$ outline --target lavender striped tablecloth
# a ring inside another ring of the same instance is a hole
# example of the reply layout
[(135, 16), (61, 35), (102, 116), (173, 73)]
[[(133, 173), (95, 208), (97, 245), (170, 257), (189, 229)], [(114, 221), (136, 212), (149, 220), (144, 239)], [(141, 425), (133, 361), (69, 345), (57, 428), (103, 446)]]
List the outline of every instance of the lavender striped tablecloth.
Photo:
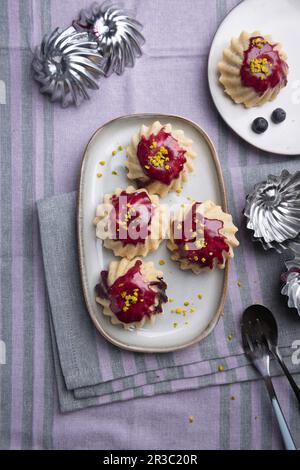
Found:
[[(82, 151), (90, 135), (99, 125), (118, 115), (135, 112), (166, 112), (184, 115), (200, 123), (215, 141), (225, 173), (237, 175), (238, 188), (228, 188), (235, 193), (236, 210), (242, 209), (245, 193), (244, 168), (265, 164), (271, 167), (276, 163), (295, 166), (295, 159), (268, 155), (246, 145), (228, 130), (218, 117), (209, 96), (206, 77), (207, 56), (213, 35), (220, 21), (238, 1), (234, 0), (126, 0), (126, 5), (137, 8), (139, 18), (145, 25), (145, 54), (133, 70), (128, 70), (123, 77), (115, 76), (103, 82), (101, 92), (94, 94), (93, 100), (80, 108), (63, 110), (48, 103), (40, 94), (30, 78), (31, 48), (40, 42), (42, 35), (57, 25), (67, 26), (80, 8), (89, 4), (89, 0), (0, 0), (0, 104), (1, 202), (0, 225), (1, 254), (0, 299), (1, 304), (0, 339), (6, 343), (6, 365), (0, 365), (0, 448), (146, 448), (151, 449), (172, 448), (281, 448), (281, 443), (261, 381), (246, 381), (247, 377), (238, 377), (242, 382), (126, 401), (64, 414), (59, 411), (51, 348), (44, 275), (35, 202), (51, 195), (73, 191), (76, 185)], [(243, 231), (241, 253), (233, 268), (234, 283), (240, 276), (243, 288), (230, 289), (229, 306), (243, 305), (247, 298), (252, 301), (270, 299), (263, 286), (266, 281), (268, 262), (281, 263), (271, 254), (265, 264)], [(276, 378), (275, 384), (288, 420), (298, 443), (300, 438), (299, 414), (292, 393), (283, 378)], [(214, 333), (216, 340), (224, 337), (225, 323), (221, 321)], [(282, 307), (284, 300), (274, 293), (276, 300)], [(188, 415), (194, 415), (194, 422), (190, 425)]]

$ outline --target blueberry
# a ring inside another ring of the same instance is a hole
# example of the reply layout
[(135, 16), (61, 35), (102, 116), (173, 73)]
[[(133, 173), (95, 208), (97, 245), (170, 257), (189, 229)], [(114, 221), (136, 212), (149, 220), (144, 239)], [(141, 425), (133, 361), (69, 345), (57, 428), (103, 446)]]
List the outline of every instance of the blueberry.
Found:
[(252, 129), (255, 133), (260, 134), (266, 131), (268, 127), (268, 123), (266, 119), (262, 117), (259, 117), (255, 119), (252, 124)]
[(277, 124), (283, 122), (286, 118), (286, 113), (282, 108), (278, 108), (274, 110), (271, 116), (273, 123)]

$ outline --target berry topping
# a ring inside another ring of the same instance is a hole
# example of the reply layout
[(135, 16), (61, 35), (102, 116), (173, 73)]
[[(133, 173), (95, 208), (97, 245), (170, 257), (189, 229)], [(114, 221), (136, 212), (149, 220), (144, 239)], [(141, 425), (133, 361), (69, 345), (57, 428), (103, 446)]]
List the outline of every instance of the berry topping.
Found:
[(110, 228), (115, 240), (121, 240), (124, 245), (141, 243), (145, 243), (146, 238), (150, 235), (150, 226), (155, 207), (152, 203), (148, 195), (145, 191), (139, 192), (127, 193), (124, 189), (119, 196), (116, 195), (112, 196), (111, 201), (114, 209), (110, 213)]
[[(146, 281), (143, 276), (141, 270), (142, 261), (137, 260), (134, 266), (127, 271), (124, 275), (117, 278), (113, 284), (109, 287), (107, 281), (108, 275), (107, 271), (101, 271), (101, 281), (96, 287), (97, 293), (99, 297), (109, 299), (111, 310), (121, 322), (126, 323), (138, 322), (142, 320), (144, 316), (149, 316), (162, 312), (162, 303), (167, 302), (167, 297), (165, 293), (166, 285), (162, 278), (157, 278), (157, 281), (151, 282)], [(156, 286), (156, 290), (152, 289)]]
[(283, 122), (286, 118), (286, 113), (282, 108), (278, 108), (274, 110), (271, 116), (272, 122), (276, 124)]
[(223, 251), (228, 252), (229, 247), (224, 236), (219, 232), (223, 227), (223, 221), (215, 219), (208, 219), (199, 212), (198, 207), (202, 204), (198, 203), (194, 203), (190, 211), (186, 214), (185, 219), (181, 224), (173, 224), (174, 243), (178, 246), (181, 259), (187, 259), (190, 263), (197, 264), (204, 268), (205, 267), (213, 268), (215, 258), (220, 265), (224, 264)]
[(148, 140), (144, 135), (140, 140), (137, 151), (137, 156), (145, 174), (150, 178), (159, 181), (164, 184), (170, 184), (172, 180), (178, 178), (186, 161), (185, 154), (187, 151), (180, 147), (177, 140), (169, 133), (167, 133), (163, 127), (157, 135), (151, 134)]
[(242, 84), (248, 87), (253, 87), (258, 94), (262, 94), (269, 89), (276, 87), (279, 83), (284, 87), (287, 83), (288, 66), (285, 61), (281, 59), (279, 53), (276, 49), (276, 45), (272, 45), (264, 37), (252, 37), (249, 41), (249, 47), (244, 53), (244, 58), (240, 73)]
[(258, 134), (260, 134), (266, 131), (268, 127), (268, 123), (266, 119), (262, 117), (257, 117), (253, 122), (251, 127), (254, 132)]

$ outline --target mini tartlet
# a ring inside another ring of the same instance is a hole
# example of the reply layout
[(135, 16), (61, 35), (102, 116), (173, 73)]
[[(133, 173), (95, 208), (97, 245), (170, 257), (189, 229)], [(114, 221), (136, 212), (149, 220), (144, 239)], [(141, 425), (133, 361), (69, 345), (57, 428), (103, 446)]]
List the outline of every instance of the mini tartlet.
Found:
[(138, 256), (146, 257), (149, 252), (157, 250), (163, 238), (163, 209), (160, 205), (158, 196), (154, 195), (150, 195), (146, 189), (136, 189), (130, 186), (125, 189), (117, 188), (113, 193), (105, 195), (103, 203), (97, 206), (96, 215), (94, 222), (96, 226), (96, 236), (104, 241), (104, 246), (108, 249), (112, 250), (115, 256), (125, 257), (130, 260)]
[(196, 274), (206, 271), (210, 271), (217, 267), (223, 269), (225, 266), (226, 260), (234, 256), (233, 248), (239, 245), (239, 243), (235, 236), (237, 229), (233, 223), (231, 215), (224, 212), (221, 207), (209, 200), (201, 203), (194, 201), (178, 213), (171, 222), (170, 233), (170, 238), (167, 245), (171, 253), (171, 259), (179, 262), (181, 269), (186, 270), (190, 269)]
[(286, 62), (287, 57), (282, 48), (281, 44), (273, 42), (271, 36), (263, 36), (260, 32), (256, 31), (251, 34), (243, 31), (238, 38), (233, 38), (229, 46), (224, 50), (222, 59), (218, 65), (218, 70), (220, 74), (219, 80), (224, 87), (225, 93), (229, 95), (235, 103), (242, 103), (248, 108), (256, 106), (260, 106), (269, 101), (274, 100), (282, 88), (287, 85), (287, 77), (289, 68)]
[(127, 160), (125, 164), (128, 170), (128, 178), (135, 181), (139, 186), (146, 187), (150, 194), (157, 194), (163, 198), (168, 192), (181, 190), (183, 183), (187, 181), (188, 173), (193, 171), (192, 161), (196, 156), (192, 149), (193, 142), (185, 136), (183, 130), (174, 130), (170, 124), (163, 125), (157, 121), (149, 127), (143, 125), (137, 134), (134, 135), (130, 144), (127, 148)]
[(128, 260), (124, 258), (120, 261), (111, 261), (108, 271), (102, 271), (100, 275), (100, 281), (96, 288), (96, 302), (102, 305), (104, 315), (109, 316), (111, 320), (112, 324), (121, 324), (125, 329), (129, 329), (133, 327), (139, 328), (143, 327), (146, 323), (154, 324), (157, 315), (164, 313), (162, 305), (167, 302), (166, 290), (167, 286), (163, 279), (163, 272), (156, 270), (152, 262), (144, 262), (140, 259)]

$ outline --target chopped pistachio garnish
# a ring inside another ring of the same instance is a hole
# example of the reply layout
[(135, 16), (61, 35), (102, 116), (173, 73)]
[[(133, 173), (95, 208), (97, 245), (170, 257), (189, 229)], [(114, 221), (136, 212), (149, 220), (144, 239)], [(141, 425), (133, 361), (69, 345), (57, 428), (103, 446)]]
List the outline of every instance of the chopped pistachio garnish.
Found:
[(114, 170), (110, 173), (113, 175), (118, 176), (118, 172)]
[(242, 284), (240, 280), (237, 281), (237, 286), (240, 287), (242, 287)]
[(202, 294), (198, 294), (198, 299), (202, 299), (203, 297), (203, 295)]
[(169, 303), (174, 302), (174, 298), (169, 297), (168, 300), (168, 302), (171, 302)]
[(103, 166), (107, 163), (103, 160), (99, 162), (101, 166)]
[(174, 328), (177, 328), (178, 324), (177, 322), (174, 322), (173, 325)]
[(115, 150), (112, 151), (112, 156), (115, 156), (117, 153), (117, 151)]
[(230, 335), (227, 336), (228, 341), (232, 341), (233, 337), (234, 336), (230, 334)]
[(185, 301), (184, 304), (184, 306), (189, 306), (189, 301)]
[(221, 372), (225, 371), (225, 369), (224, 364), (223, 366), (222, 364), (218, 366), (218, 371)]
[(119, 151), (122, 151), (123, 150), (123, 146), (119, 145), (118, 148)]
[(102, 173), (97, 173), (97, 177), (99, 178), (103, 176)]
[(194, 421), (194, 418), (191, 414), (191, 416), (189, 416), (189, 422), (191, 425)]
[(160, 261), (159, 259), (159, 265), (163, 266), (164, 264), (165, 266), (165, 262), (162, 258)]

